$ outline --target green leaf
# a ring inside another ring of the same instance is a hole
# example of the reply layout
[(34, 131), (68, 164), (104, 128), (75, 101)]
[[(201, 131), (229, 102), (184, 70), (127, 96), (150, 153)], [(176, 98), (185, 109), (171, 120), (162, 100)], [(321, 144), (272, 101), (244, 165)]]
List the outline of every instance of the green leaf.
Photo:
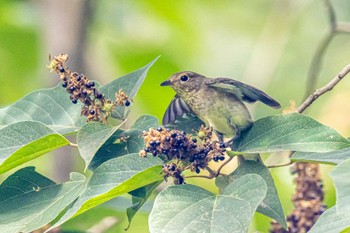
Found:
[(0, 174), (1, 174), (29, 161), (58, 148), (68, 145), (70, 143), (65, 138), (49, 128), (38, 122), (27, 121), (23, 121), (8, 126), (4, 128), (0, 129)]
[(309, 117), (296, 113), (291, 113), (293, 114), (271, 116), (261, 119), (255, 122), (251, 129), (241, 135), (241, 139), (236, 141), (234, 147), (236, 151), (240, 151), (246, 153), (272, 152), (279, 151), (292, 151), (315, 152), (327, 152), (337, 150), (348, 147), (350, 147), (350, 141), (349, 141), (340, 135), (333, 129), (326, 126)]
[(63, 184), (56, 184), (45, 177), (35, 172), (33, 167), (29, 167), (20, 170), (15, 173), (6, 180), (3, 183), (0, 187), (1, 198), (0, 201), (0, 232), (12, 233), (10, 232), (30, 232), (47, 224), (53, 220), (71, 203), (80, 195), (83, 190), (85, 177), (80, 174), (71, 174), (71, 180)]
[(287, 230), (287, 224), (285, 218), (284, 212), (275, 186), (274, 181), (270, 173), (269, 169), (262, 164), (250, 160), (246, 160), (231, 174), (228, 176), (217, 177), (216, 182), (220, 189), (223, 189), (232, 182), (241, 177), (247, 174), (255, 174), (260, 176), (264, 180), (267, 185), (267, 194), (263, 201), (259, 205), (257, 211), (275, 220), (281, 224)]
[(170, 232), (180, 232), (185, 233), (194, 232), (223, 233), (221, 232), (240, 233), (247, 232), (249, 224), (258, 206), (264, 198), (266, 194), (267, 188), (266, 184), (260, 176), (253, 174), (248, 174), (236, 180), (223, 189), (223, 192), (217, 196), (209, 191), (193, 185), (183, 185), (171, 186), (162, 191), (157, 197), (155, 201), (154, 206), (149, 218), (150, 233)]
[(136, 120), (136, 121), (131, 128), (132, 129), (137, 129), (143, 131), (143, 130), (148, 131), (150, 127), (151, 128), (157, 128), (159, 126), (158, 121), (159, 120), (155, 117), (150, 115), (144, 115), (140, 117)]
[(338, 233), (350, 226), (350, 211), (338, 213), (336, 207), (334, 206), (325, 211), (319, 218), (315, 224), (308, 233)]
[(345, 160), (350, 158), (350, 148), (347, 148), (339, 150), (322, 153), (312, 152), (297, 152), (292, 155), (291, 160), (294, 162), (313, 162), (329, 164), (338, 164)]
[[(145, 66), (133, 72), (114, 80), (111, 82), (101, 87), (100, 91), (105, 94), (108, 99), (115, 100), (115, 94), (121, 89), (126, 93), (129, 98), (133, 99), (136, 95), (138, 91), (146, 77), (148, 71), (153, 64), (157, 61), (158, 57)], [(122, 120), (126, 118), (130, 110), (130, 107), (125, 107), (117, 106), (114, 112), (112, 112), (112, 117)]]
[[(77, 135), (77, 142), (79, 151), (81, 155), (85, 162), (85, 169), (90, 166), (90, 163), (98, 152), (106, 143), (110, 138), (114, 135), (121, 125), (114, 127), (108, 126), (104, 124), (95, 122), (90, 122), (92, 123), (85, 124), (79, 131)], [(101, 150), (100, 153), (104, 153)]]
[(15, 123), (25, 121), (37, 121), (53, 129), (60, 134), (67, 134), (78, 130), (86, 121), (86, 119), (80, 115), (81, 109), (80, 104), (72, 104), (69, 95), (61, 85), (59, 85), (53, 88), (38, 90), (31, 93), (11, 105), (4, 108), (0, 109), (0, 128)]
[(350, 159), (347, 159), (336, 166), (330, 173), (330, 175), (333, 179), (336, 191), (336, 209), (338, 213), (346, 212), (350, 212), (350, 178), (349, 180), (350, 174)]
[(200, 127), (201, 125), (205, 125), (204, 122), (199, 119), (199, 118), (192, 114), (184, 114), (181, 118), (177, 119), (174, 123), (171, 123), (163, 127), (165, 127), (171, 129), (176, 129), (187, 132), (187, 133), (191, 133), (195, 130), (196, 132)]
[(112, 159), (104, 163), (95, 170), (87, 185), (85, 190), (82, 194), (72, 206), (52, 228), (61, 224), (69, 219), (73, 216), (76, 216), (92, 208), (116, 197), (152, 183), (163, 180), (163, 176), (160, 174), (162, 161), (155, 157), (142, 158), (137, 154), (130, 154), (118, 158)]
[(126, 209), (129, 224), (125, 230), (127, 230), (130, 226), (131, 222), (133, 218), (137, 212), (143, 205), (144, 204), (155, 189), (155, 188), (159, 186), (160, 183), (162, 183), (162, 181), (158, 181), (156, 182), (140, 188), (129, 193), (132, 195), (132, 206)]

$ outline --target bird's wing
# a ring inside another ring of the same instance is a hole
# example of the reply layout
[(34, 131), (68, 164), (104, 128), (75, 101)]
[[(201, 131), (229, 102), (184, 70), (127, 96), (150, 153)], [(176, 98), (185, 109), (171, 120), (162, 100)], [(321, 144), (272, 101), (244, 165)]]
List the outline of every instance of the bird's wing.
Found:
[(234, 94), (239, 98), (246, 102), (251, 103), (258, 101), (260, 101), (265, 104), (274, 108), (279, 108), (281, 107), (279, 103), (268, 95), (262, 91), (254, 87), (232, 79), (226, 78), (217, 78), (213, 79), (209, 79), (207, 82), (206, 80), (206, 85), (226, 91), (230, 92)]
[(162, 122), (163, 125), (168, 125), (168, 124), (173, 122), (179, 117), (186, 113), (192, 113), (192, 112), (188, 106), (184, 101), (185, 100), (181, 99), (178, 95), (175, 95), (175, 96), (169, 105), (163, 117)]

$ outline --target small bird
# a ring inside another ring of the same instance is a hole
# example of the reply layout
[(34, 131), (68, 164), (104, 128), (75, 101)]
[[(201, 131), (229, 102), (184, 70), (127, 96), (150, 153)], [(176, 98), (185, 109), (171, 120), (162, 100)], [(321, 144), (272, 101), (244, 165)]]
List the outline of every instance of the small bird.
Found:
[(280, 104), (262, 91), (256, 88), (233, 79), (225, 78), (208, 78), (194, 72), (184, 71), (173, 74), (168, 80), (161, 83), (161, 86), (170, 86), (175, 90), (176, 94), (167, 109), (163, 117), (162, 124), (166, 125), (174, 121), (179, 117), (186, 113), (192, 113), (202, 120), (206, 125), (213, 128), (220, 142), (224, 142), (224, 138), (229, 138), (230, 142), (239, 138), (241, 133), (251, 127), (253, 123), (251, 116), (247, 108), (243, 102), (251, 103), (259, 101), (273, 108), (280, 108)]

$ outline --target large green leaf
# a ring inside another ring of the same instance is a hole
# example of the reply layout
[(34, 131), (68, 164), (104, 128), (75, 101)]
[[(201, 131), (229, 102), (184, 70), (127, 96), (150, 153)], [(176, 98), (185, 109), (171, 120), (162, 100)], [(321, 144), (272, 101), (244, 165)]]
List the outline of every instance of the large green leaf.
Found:
[(16, 123), (12, 124), (4, 128), (0, 129), (0, 174), (42, 155), (55, 149), (69, 144), (69, 141), (51, 129), (38, 122), (26, 121)]
[(331, 171), (330, 175), (332, 178), (334, 182), (336, 190), (336, 209), (338, 213), (341, 212), (350, 212), (350, 163), (350, 159), (347, 159), (339, 164)]
[(129, 223), (126, 229), (127, 229), (131, 226), (130, 225), (133, 218), (137, 212), (143, 205), (147, 200), (155, 189), (155, 188), (159, 186), (159, 184), (163, 181), (158, 181), (156, 182), (140, 188), (129, 193), (132, 195), (132, 206), (127, 208), (127, 210), (126, 211)]
[(96, 153), (100, 150), (102, 146), (104, 146), (108, 139), (109, 139), (114, 135), (121, 125), (114, 127), (108, 126), (104, 124), (95, 122), (90, 122), (92, 123), (85, 124), (79, 131), (77, 135), (77, 142), (79, 151), (81, 155), (85, 162), (85, 170), (89, 166)]
[(293, 114), (271, 116), (261, 119), (255, 122), (251, 129), (241, 135), (241, 139), (236, 141), (233, 149), (246, 153), (272, 152), (277, 151), (292, 151), (315, 152), (327, 152), (337, 150), (348, 147), (350, 147), (350, 142), (333, 129), (326, 126), (309, 117), (296, 113), (291, 113)]
[[(109, 127), (105, 125), (93, 125), (89, 126), (87, 125), (82, 128), (82, 132), (78, 134), (78, 146), (80, 143), (81, 147), (82, 156), (86, 157), (87, 159), (83, 158), (87, 161), (89, 160), (88, 168), (92, 170), (96, 169), (99, 165), (108, 160), (120, 156), (127, 154), (134, 153), (138, 153), (144, 146), (144, 140), (140, 136), (143, 130), (158, 126), (157, 118), (151, 116), (145, 115), (137, 119), (130, 129), (125, 131), (115, 128)], [(96, 147), (90, 146), (95, 149), (84, 149), (85, 145), (81, 143), (88, 144), (92, 139), (97, 140)], [(98, 135), (97, 139), (91, 135), (95, 130)]]
[(164, 127), (172, 129), (176, 129), (187, 132), (188, 133), (193, 133), (194, 129), (196, 132), (200, 127), (201, 125), (205, 125), (204, 122), (199, 119), (199, 118), (192, 114), (184, 114), (182, 117), (177, 119), (176, 121), (165, 126)]
[(24, 97), (13, 104), (4, 108), (0, 109), (0, 127), (4, 127), (11, 124), (23, 121), (38, 121), (51, 128), (61, 134), (65, 134), (73, 132), (77, 130), (86, 122), (85, 118), (81, 117), (81, 106), (78, 104), (72, 104), (69, 95), (61, 85), (52, 88), (39, 90), (33, 92)]
[(109, 160), (97, 168), (94, 172), (86, 187), (85, 191), (82, 194), (72, 206), (54, 226), (58, 226), (73, 216), (76, 216), (96, 206), (116, 197), (152, 183), (162, 180), (163, 176), (160, 174), (162, 161), (155, 157), (142, 158), (137, 154), (131, 154)]
[(150, 127), (151, 128), (157, 128), (158, 126), (158, 119), (156, 117), (149, 115), (144, 115), (140, 117), (136, 120), (136, 122), (132, 125), (131, 129), (137, 129), (143, 131), (143, 130), (148, 131)]
[(267, 194), (263, 201), (259, 205), (257, 211), (269, 217), (274, 219), (280, 223), (284, 228), (287, 228), (287, 224), (285, 218), (284, 212), (275, 186), (274, 181), (269, 171), (269, 169), (262, 164), (251, 160), (247, 160), (237, 168), (233, 173), (228, 176), (224, 176), (216, 178), (216, 182), (220, 189), (224, 188), (230, 183), (243, 176), (247, 174), (255, 174), (260, 176), (264, 180), (267, 185)]
[(322, 153), (312, 152), (297, 152), (292, 155), (291, 160), (295, 162), (313, 162), (329, 164), (337, 164), (345, 160), (350, 158), (350, 148), (346, 148), (344, 149)]
[(319, 218), (315, 224), (308, 233), (338, 233), (347, 228), (350, 227), (350, 213), (349, 211), (340, 213), (338, 213), (336, 207), (334, 206), (325, 211)]
[[(108, 99), (115, 100), (115, 94), (121, 89), (126, 93), (129, 98), (133, 99), (136, 95), (138, 91), (146, 77), (148, 71), (153, 64), (157, 61), (158, 57), (145, 66), (133, 72), (114, 80), (107, 84), (101, 87), (100, 91), (105, 94)], [(122, 120), (126, 118), (130, 110), (130, 107), (125, 107), (117, 106), (115, 110), (112, 114), (112, 117)]]
[(34, 167), (28, 167), (18, 171), (4, 181), (0, 188), (0, 232), (12, 233), (23, 232), (29, 232), (39, 228), (47, 224), (53, 220), (70, 204), (80, 195), (84, 188), (84, 183), (85, 177), (78, 173), (71, 173), (71, 180), (63, 184), (56, 184), (45, 177), (35, 172)]
[(266, 184), (262, 178), (255, 174), (249, 174), (237, 179), (223, 189), (222, 193), (217, 196), (209, 191), (193, 185), (183, 185), (171, 186), (161, 192), (156, 198), (153, 209), (150, 215), (149, 220), (150, 232), (160, 233), (165, 232), (169, 233), (174, 232), (190, 233), (197, 232), (220, 233), (224, 232), (237, 233), (247, 232), (249, 224), (258, 206), (265, 197), (267, 190)]

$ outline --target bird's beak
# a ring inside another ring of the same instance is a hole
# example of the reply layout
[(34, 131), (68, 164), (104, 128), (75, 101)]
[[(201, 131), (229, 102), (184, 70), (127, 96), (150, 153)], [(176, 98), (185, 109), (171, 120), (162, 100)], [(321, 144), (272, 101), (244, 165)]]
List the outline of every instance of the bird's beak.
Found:
[(167, 80), (163, 82), (159, 85), (162, 86), (168, 86), (172, 85), (171, 81), (169, 80)]

